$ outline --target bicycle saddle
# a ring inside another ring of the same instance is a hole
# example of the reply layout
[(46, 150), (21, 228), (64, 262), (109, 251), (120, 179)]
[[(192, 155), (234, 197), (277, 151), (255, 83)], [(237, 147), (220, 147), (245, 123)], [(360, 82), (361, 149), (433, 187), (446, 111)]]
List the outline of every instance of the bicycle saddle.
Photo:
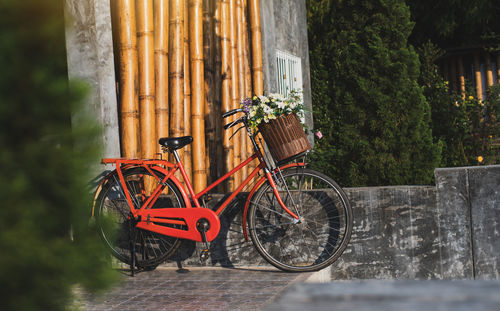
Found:
[(181, 148), (189, 144), (193, 141), (193, 137), (191, 136), (182, 136), (184, 137), (168, 138), (160, 138), (159, 140), (159, 144), (171, 150), (176, 150)]

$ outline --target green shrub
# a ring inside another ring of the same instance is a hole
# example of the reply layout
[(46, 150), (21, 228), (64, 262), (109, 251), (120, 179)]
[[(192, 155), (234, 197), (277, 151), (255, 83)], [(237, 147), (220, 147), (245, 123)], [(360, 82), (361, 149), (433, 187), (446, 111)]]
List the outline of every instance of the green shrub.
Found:
[(88, 184), (89, 177), (89, 165), (96, 162), (96, 127), (87, 122), (81, 122), (82, 126), (71, 127), (71, 115), (83, 102), (85, 92), (81, 86), (69, 87), (67, 78), (62, 1), (4, 0), (0, 3), (0, 117), (0, 196), (3, 202), (0, 212), (0, 283), (2, 287), (2, 310), (65, 310), (72, 299), (72, 286), (76, 284), (95, 289), (102, 289), (115, 277), (93, 226), (89, 226), (89, 208), (91, 201)]

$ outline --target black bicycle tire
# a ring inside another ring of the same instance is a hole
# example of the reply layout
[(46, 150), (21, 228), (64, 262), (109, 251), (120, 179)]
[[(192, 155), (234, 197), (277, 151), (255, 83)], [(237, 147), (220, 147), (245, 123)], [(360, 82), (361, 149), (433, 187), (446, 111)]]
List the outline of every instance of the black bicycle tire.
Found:
[[(329, 254), (319, 262), (304, 266), (300, 265), (293, 265), (289, 263), (283, 263), (283, 259), (275, 258), (278, 256), (270, 253), (273, 251), (276, 253), (285, 251), (281, 245), (273, 248), (273, 243), (278, 242), (277, 240), (272, 243), (266, 243), (260, 236), (265, 234), (260, 234), (256, 226), (256, 215), (259, 208), (261, 213), (266, 212), (267, 208), (261, 201), (265, 192), (270, 193), (269, 184), (267, 181), (258, 189), (251, 199), (251, 203), (248, 212), (248, 223), (250, 236), (255, 247), (262, 257), (268, 262), (274, 266), (282, 270), (292, 272), (307, 272), (320, 270), (330, 265), (339, 258), (346, 248), (349, 242), (352, 230), (352, 210), (347, 196), (340, 186), (331, 178), (319, 172), (310, 169), (297, 167), (285, 170), (282, 173), (284, 178), (300, 174), (317, 177), (328, 183), (338, 198), (342, 206), (340, 207), (343, 211), (344, 225), (343, 233), (340, 242), (335, 245), (335, 250)], [(328, 224), (329, 230), (327, 242), (329, 245), (330, 235), (335, 231), (331, 229), (332, 224)], [(275, 218), (282, 218), (275, 212), (267, 212), (271, 215), (275, 215)], [(326, 213), (332, 213), (332, 211), (326, 210)], [(331, 222), (329, 215), (327, 222)], [(287, 227), (291, 227), (291, 224), (286, 224)], [(304, 220), (303, 226), (305, 226), (306, 220)], [(281, 225), (273, 225), (277, 228)], [(281, 228), (281, 231), (286, 230), (290, 230)], [(264, 246), (264, 244), (269, 244), (269, 246)], [(276, 233), (280, 230), (275, 229)], [(319, 255), (321, 257), (324, 251)], [(271, 225), (266, 227), (272, 227)]]
[[(118, 247), (112, 241), (111, 234), (105, 231), (101, 218), (104, 201), (108, 195), (110, 190), (114, 188), (118, 182), (118, 172), (114, 171), (103, 184), (94, 206), (96, 221), (99, 229), (99, 233), (104, 243), (110, 251), (112, 255), (122, 262), (126, 264), (130, 265), (132, 260), (131, 254), (127, 254), (117, 249)], [(145, 234), (155, 240), (163, 241), (162, 246), (168, 245), (164, 251), (160, 249), (161, 253), (153, 258), (149, 259), (144, 259), (138, 258), (137, 253), (141, 251), (141, 245), (137, 246), (136, 257), (136, 266), (143, 269), (153, 269), (158, 265), (166, 260), (173, 255), (181, 243), (180, 239), (170, 237), (142, 229), (134, 228), (135, 232), (136, 242), (142, 238), (143, 243), (145, 239)], [(144, 167), (133, 167), (127, 169), (122, 172), (125, 179), (131, 176), (138, 175), (152, 175)], [(180, 207), (185, 207), (185, 203), (177, 186), (171, 180), (167, 180), (167, 186), (179, 202)], [(125, 230), (127, 235), (131, 232), (127, 231), (128, 223), (124, 223), (130, 220), (127, 219), (129, 209), (128, 204), (124, 203), (122, 209), (125, 214), (121, 214), (119, 227)], [(153, 169), (154, 173), (161, 178), (165, 175), (160, 172)], [(121, 234), (119, 238), (122, 238), (130, 243), (130, 239)], [(113, 204), (116, 209), (120, 208), (117, 204)], [(124, 202), (124, 197), (120, 199)], [(124, 251), (127, 248), (123, 247)]]

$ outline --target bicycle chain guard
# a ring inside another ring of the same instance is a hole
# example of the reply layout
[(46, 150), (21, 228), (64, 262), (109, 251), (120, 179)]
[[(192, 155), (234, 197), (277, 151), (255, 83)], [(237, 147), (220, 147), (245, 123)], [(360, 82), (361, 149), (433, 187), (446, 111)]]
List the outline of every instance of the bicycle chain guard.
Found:
[(197, 223), (202, 219), (208, 220), (209, 224), (209, 229), (205, 232), (207, 241), (210, 242), (216, 238), (220, 230), (220, 221), (218, 216), (212, 210), (204, 208), (160, 208), (156, 209), (146, 209), (140, 212), (140, 220), (136, 227), (161, 234), (174, 237), (192, 240), (199, 242), (203, 242), (202, 236), (197, 228)]

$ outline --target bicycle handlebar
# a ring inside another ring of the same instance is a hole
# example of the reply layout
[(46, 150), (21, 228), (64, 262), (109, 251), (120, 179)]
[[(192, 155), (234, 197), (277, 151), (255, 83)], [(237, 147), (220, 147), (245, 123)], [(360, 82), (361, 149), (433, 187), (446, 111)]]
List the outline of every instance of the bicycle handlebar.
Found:
[(244, 117), (242, 117), (228, 124), (224, 125), (224, 129), (226, 130), (240, 123), (244, 122)]
[(246, 111), (242, 108), (236, 108), (238, 109), (234, 109), (226, 112), (224, 113), (223, 113), (222, 117), (225, 118), (235, 114), (239, 112), (243, 112)]

